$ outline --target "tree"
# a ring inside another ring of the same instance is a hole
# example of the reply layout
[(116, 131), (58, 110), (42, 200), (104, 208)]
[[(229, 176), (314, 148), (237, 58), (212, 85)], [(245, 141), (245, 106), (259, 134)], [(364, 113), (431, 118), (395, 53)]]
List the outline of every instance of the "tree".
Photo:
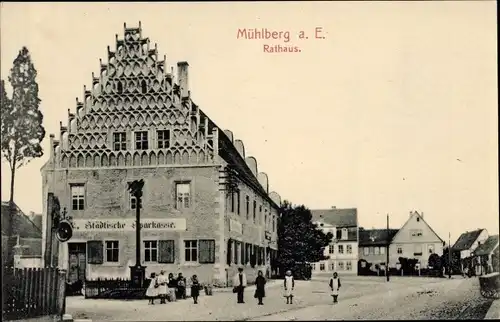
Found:
[[(38, 96), (38, 85), (36, 81), (37, 72), (31, 60), (30, 54), (27, 48), (23, 47), (14, 61), (8, 79), (12, 87), (12, 97), (8, 98), (5, 88), (5, 83), (2, 79), (0, 92), (1, 98), (1, 145), (2, 157), (8, 161), (11, 171), (10, 197), (9, 202), (10, 205), (8, 234), (9, 240), (13, 233), (13, 218), (15, 210), (14, 203), (14, 187), (16, 170), (25, 165), (34, 158), (42, 157), (43, 153), (41, 142), (45, 136), (45, 130), (42, 124), (43, 120), (43, 115), (39, 109), (39, 105), (41, 101)], [(11, 260), (11, 248), (9, 247), (8, 259)]]
[[(452, 248), (451, 257), (451, 271), (457, 273), (461, 272), (460, 256), (460, 252), (455, 251), (454, 252)], [(449, 266), (449, 247), (447, 247), (443, 249), (443, 255), (441, 256), (441, 260), (442, 266), (446, 267), (446, 272), (448, 272)]]
[(439, 255), (435, 253), (433, 253), (429, 256), (428, 261), (428, 267), (432, 267), (433, 270), (441, 270), (441, 260)]
[(278, 225), (278, 251), (277, 262), (280, 268), (280, 272), (286, 269), (290, 269), (294, 267), (296, 263), (316, 262), (329, 258), (324, 256), (323, 252), (325, 247), (330, 243), (333, 237), (333, 233), (326, 234), (311, 221), (312, 217), (311, 211), (303, 205), (297, 206), (293, 206), (289, 201), (284, 201), (281, 210), (281, 218)]

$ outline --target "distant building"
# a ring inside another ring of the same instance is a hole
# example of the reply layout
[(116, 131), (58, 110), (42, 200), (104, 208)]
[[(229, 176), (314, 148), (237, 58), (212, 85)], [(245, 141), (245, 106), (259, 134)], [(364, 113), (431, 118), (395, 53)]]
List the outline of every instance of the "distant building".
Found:
[(479, 257), (478, 263), (480, 263), (478, 275), (491, 273), (492, 272), (499, 272), (499, 235), (488, 236), (490, 237), (483, 243), (481, 243), (474, 251), (472, 256)]
[(335, 271), (341, 274), (353, 274), (357, 275), (358, 251), (358, 227), (357, 208), (341, 209), (333, 208), (324, 210), (311, 210), (313, 222), (326, 233), (331, 232), (334, 236), (331, 244), (324, 248), (324, 255), (329, 257), (329, 259), (315, 263), (312, 263), (313, 269), (312, 273), (331, 273)]
[(390, 258), (389, 267), (396, 267), (400, 257), (407, 258), (413, 258), (419, 260), (420, 268), (427, 268), (429, 256), (434, 253), (441, 256), (443, 253), (444, 242), (424, 219), (423, 212), (421, 215), (416, 211), (410, 211), (409, 219), (406, 222), (398, 231), (394, 236), (391, 243), (389, 251)]
[(452, 247), (453, 251), (460, 252), (460, 258), (463, 259), (471, 257), (474, 251), (480, 244), (485, 242), (488, 239), (489, 235), (486, 229), (477, 229), (473, 231), (467, 231), (461, 234), (455, 243)]
[[(40, 267), (42, 258), (42, 230), (34, 224), (27, 215), (25, 215), (19, 207), (15, 203), (15, 213), (13, 217), (13, 233), (10, 242), (8, 236), (10, 222), (9, 209), (9, 202), (2, 201), (1, 208), (1, 212), (2, 254), (2, 260), (5, 265), (13, 265), (17, 268), (30, 267)], [(8, 257), (8, 247), (12, 247), (11, 258)]]
[(375, 271), (375, 265), (384, 265), (387, 261), (387, 253), (386, 255), (387, 248), (391, 243), (393, 238), (399, 230), (397, 229), (364, 229), (360, 227), (359, 230), (359, 260), (363, 259), (372, 264), (371, 269)]
[[(58, 140), (51, 134), (49, 159), (42, 169), (44, 210), (46, 215), (49, 210), (48, 193), (53, 193), (59, 200), (61, 208), (73, 219), (75, 230), (72, 238), (58, 247), (52, 247), (50, 259), (68, 271), (68, 281), (101, 278), (130, 278), (130, 266), (136, 263), (136, 249), (140, 248), (141, 264), (146, 266), (146, 275), (163, 270), (174, 273), (182, 272), (186, 276), (197, 274), (201, 282), (225, 284), (240, 266), (244, 267), (249, 279), (254, 278), (258, 269), (270, 273), (277, 253), (277, 228), (281, 198), (276, 192), (270, 192), (267, 173), (258, 172), (257, 160), (248, 154), (241, 140), (234, 139), (232, 131), (220, 129), (191, 99), (189, 87), (188, 62), (178, 62), (176, 77), (167, 65), (165, 56), (160, 59), (156, 46), (144, 37), (140, 24), (138, 28), (124, 28), (123, 37), (107, 50), (107, 61), (101, 61), (98, 72), (90, 78), (91, 86), (83, 91), (84, 96), (81, 102), (77, 100), (75, 112), (68, 112), (66, 126), (61, 122)], [(136, 245), (135, 224), (137, 201), (128, 190), (128, 183), (140, 179), (144, 180), (141, 216), (141, 243)], [(236, 189), (229, 188), (230, 180)], [(43, 230), (50, 235), (50, 227)], [(46, 217), (44, 227), (50, 220)]]

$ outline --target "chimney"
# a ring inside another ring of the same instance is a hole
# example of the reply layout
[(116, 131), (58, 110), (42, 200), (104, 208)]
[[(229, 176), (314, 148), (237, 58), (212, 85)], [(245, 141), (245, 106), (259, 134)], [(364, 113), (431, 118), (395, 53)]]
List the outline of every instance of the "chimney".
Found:
[(189, 97), (188, 75), (188, 69), (189, 65), (187, 61), (177, 62), (177, 73), (178, 81), (180, 88), (180, 92), (181, 98)]
[(424, 217), (424, 212), (420, 212), (422, 213), (420, 214), (423, 219)]

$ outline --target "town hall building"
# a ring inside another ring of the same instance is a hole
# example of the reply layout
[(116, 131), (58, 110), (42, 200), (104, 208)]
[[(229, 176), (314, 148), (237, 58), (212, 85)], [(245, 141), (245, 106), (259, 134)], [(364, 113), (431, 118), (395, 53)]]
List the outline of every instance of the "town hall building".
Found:
[(140, 22), (138, 28), (124, 27), (124, 39), (116, 38), (116, 48), (112, 50), (108, 45), (108, 62), (101, 61), (99, 72), (92, 76), (90, 88), (84, 88), (83, 101), (76, 100), (76, 112), (68, 111), (66, 126), (61, 122), (59, 137), (50, 135), (50, 158), (42, 168), (44, 211), (44, 238), (50, 239), (50, 194), (58, 198), (61, 206), (73, 220), (74, 232), (71, 239), (52, 248), (50, 259), (53, 263), (68, 270), (68, 281), (102, 278), (130, 278), (130, 266), (135, 264), (136, 252), (135, 223), (137, 202), (127, 189), (129, 183), (135, 180), (144, 180), (141, 214), (141, 264), (145, 266), (147, 276), (152, 272), (181, 273), (185, 276), (198, 275), (201, 282), (227, 283), (239, 267), (244, 267), (250, 280), (259, 268), (269, 274), (277, 249), (277, 230), (281, 197), (275, 192), (269, 192), (268, 175), (258, 171), (257, 159), (246, 154), (243, 142), (235, 138), (230, 130), (221, 130), (190, 98), (188, 62), (177, 62), (177, 76), (167, 69), (166, 58), (159, 59), (156, 45), (152, 46), (149, 39), (143, 37)]

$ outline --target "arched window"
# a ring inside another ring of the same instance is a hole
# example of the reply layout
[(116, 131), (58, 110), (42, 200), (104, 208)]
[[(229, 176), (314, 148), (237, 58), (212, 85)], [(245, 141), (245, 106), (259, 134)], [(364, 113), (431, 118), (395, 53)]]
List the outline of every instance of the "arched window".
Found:
[(147, 88), (146, 81), (144, 80), (142, 80), (141, 85), (142, 93), (146, 93), (147, 92)]
[(118, 93), (122, 93), (123, 91), (123, 87), (120, 81), (119, 83), (118, 81), (117, 88)]

